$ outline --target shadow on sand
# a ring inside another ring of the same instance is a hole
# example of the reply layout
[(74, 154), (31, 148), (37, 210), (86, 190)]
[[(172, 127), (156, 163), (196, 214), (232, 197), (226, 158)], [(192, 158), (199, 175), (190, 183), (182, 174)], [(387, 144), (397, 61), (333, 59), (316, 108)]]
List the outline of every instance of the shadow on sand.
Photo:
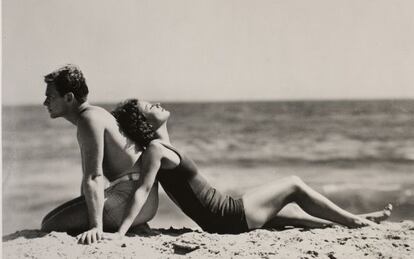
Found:
[[(135, 228), (131, 228), (126, 235), (130, 237), (135, 236), (151, 236), (162, 235), (179, 236), (186, 233), (197, 231), (189, 228), (183, 228), (177, 229), (173, 228), (165, 229), (150, 229), (147, 224), (147, 228), (142, 226)], [(18, 231), (14, 233), (3, 236), (2, 241), (5, 242), (14, 240), (21, 237), (28, 239), (42, 238), (50, 233), (35, 229), (30, 230), (24, 230)], [(73, 234), (75, 233), (67, 233), (72, 236), (75, 236), (80, 233)]]
[(23, 238), (29, 239), (40, 238), (45, 236), (49, 233), (45, 232), (43, 232), (39, 230), (23, 230), (4, 236), (3, 237), (3, 242), (10, 241), (16, 239), (20, 237), (25, 237)]

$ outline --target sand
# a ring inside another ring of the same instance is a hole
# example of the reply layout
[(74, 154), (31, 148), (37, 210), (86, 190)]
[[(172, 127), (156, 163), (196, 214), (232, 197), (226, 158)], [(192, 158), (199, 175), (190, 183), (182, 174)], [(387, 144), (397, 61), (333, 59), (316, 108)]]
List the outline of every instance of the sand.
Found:
[(75, 238), (65, 233), (43, 233), (38, 230), (23, 230), (3, 237), (3, 258), (332, 258), (414, 258), (414, 221), (404, 221), (399, 223), (384, 222), (377, 228), (348, 229), (337, 226), (331, 228), (306, 230), (302, 229), (270, 230), (261, 229), (237, 235), (222, 235), (205, 233), (199, 230), (187, 229), (148, 229), (137, 234), (130, 234), (122, 240), (104, 240), (92, 245), (82, 245), (77, 243)]

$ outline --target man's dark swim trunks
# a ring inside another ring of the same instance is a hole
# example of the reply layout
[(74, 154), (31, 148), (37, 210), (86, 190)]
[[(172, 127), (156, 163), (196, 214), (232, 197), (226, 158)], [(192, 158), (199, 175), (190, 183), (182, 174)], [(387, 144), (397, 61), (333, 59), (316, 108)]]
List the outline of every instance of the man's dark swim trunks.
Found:
[[(108, 231), (110, 232), (117, 231), (124, 218), (124, 211), (128, 208), (129, 203), (135, 192), (137, 187), (137, 183), (133, 177), (132, 177), (122, 181), (118, 181), (114, 184), (105, 190), (105, 201), (103, 213), (103, 221), (104, 231)], [(42, 224), (43, 228), (52, 222), (57, 220), (57, 222), (62, 221), (70, 220), (70, 217), (75, 217), (72, 215), (77, 215), (76, 217), (81, 217), (88, 218), (88, 211), (86, 201), (84, 196), (80, 196), (59, 206), (47, 214), (43, 220)], [(75, 225), (71, 229), (72, 225), (68, 226), (64, 224), (64, 229), (58, 230), (73, 233), (80, 233), (89, 230), (89, 224), (85, 224), (81, 226)]]
[(157, 178), (168, 196), (181, 208), (183, 212), (197, 223), (203, 230), (211, 233), (230, 234), (235, 234), (249, 231), (247, 224), (242, 199), (234, 199), (230, 196), (224, 195), (209, 185), (199, 172), (194, 162), (171, 146), (163, 144), (166, 147), (177, 153), (180, 158), (180, 164), (173, 169), (162, 169), (157, 173)]

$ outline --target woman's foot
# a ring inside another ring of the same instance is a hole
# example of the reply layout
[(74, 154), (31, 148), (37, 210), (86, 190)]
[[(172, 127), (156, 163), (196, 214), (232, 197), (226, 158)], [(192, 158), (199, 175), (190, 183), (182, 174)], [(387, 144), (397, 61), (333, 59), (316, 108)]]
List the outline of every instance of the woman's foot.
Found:
[(358, 215), (363, 218), (371, 221), (377, 223), (379, 223), (389, 218), (392, 212), (393, 207), (392, 204), (388, 204), (383, 210), (365, 214)]
[(380, 226), (377, 224), (386, 219), (390, 216), (392, 210), (392, 206), (393, 205), (389, 204), (381, 211), (373, 212), (371, 213), (358, 215), (357, 217), (353, 219), (351, 223), (348, 227), (353, 228), (365, 227), (367, 226), (374, 227), (378, 228)]
[(357, 217), (359, 218), (355, 219), (353, 223), (350, 227), (351, 228), (369, 227), (376, 227), (380, 226), (376, 223), (370, 220), (366, 219), (362, 217)]

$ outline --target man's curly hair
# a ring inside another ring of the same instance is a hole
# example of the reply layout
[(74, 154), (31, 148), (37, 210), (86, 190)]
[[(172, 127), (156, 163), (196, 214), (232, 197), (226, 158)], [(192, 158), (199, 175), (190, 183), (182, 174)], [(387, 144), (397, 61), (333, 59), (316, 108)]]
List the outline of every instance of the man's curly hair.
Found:
[(115, 118), (120, 128), (124, 135), (130, 139), (136, 144), (140, 145), (144, 149), (146, 149), (150, 142), (155, 139), (155, 132), (152, 126), (145, 117), (139, 109), (138, 104), (139, 101), (136, 99), (129, 99), (125, 101), (117, 105), (117, 106), (112, 112), (112, 114)]
[(44, 77), (44, 81), (48, 84), (53, 84), (61, 97), (70, 92), (73, 93), (77, 101), (81, 103), (85, 102), (87, 100), (87, 96), (89, 92), (84, 76), (80, 69), (76, 65), (68, 64), (48, 74)]

